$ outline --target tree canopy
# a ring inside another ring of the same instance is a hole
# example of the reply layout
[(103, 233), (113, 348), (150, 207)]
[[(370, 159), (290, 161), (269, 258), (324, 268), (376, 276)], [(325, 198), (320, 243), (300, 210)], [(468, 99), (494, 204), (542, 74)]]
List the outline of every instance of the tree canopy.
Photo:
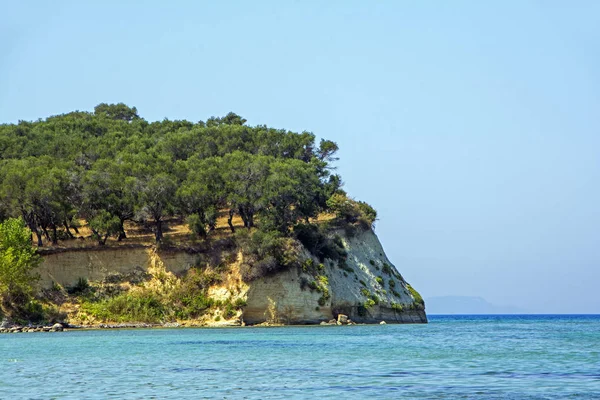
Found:
[(139, 116), (136, 108), (122, 104), (102, 104), (95, 107), (94, 112), (77, 111), (31, 122), (0, 125), (0, 220), (12, 217), (21, 218), (34, 235), (37, 244), (42, 246), (44, 237), (55, 244), (62, 237), (73, 237), (72, 229), (77, 232), (77, 219), (85, 219), (101, 245), (110, 236), (126, 239), (124, 223), (130, 220), (151, 222), (157, 242), (163, 238), (163, 219), (175, 215), (187, 219), (193, 231), (202, 236), (215, 229), (217, 212), (229, 213), (232, 232), (231, 218), (238, 214), (246, 228), (253, 228), (259, 220), (262, 227), (288, 235), (296, 223), (309, 221), (323, 211), (329, 211), (332, 204), (343, 209), (340, 215), (356, 219), (363, 206), (329, 201), (333, 194), (345, 196), (341, 188), (341, 177), (333, 173), (338, 145), (323, 138), (317, 147), (314, 134), (307, 132), (297, 133), (262, 125), (248, 126), (244, 118), (231, 112), (223, 117), (212, 117), (205, 121), (168, 120), (149, 122)]
[(34, 270), (39, 264), (40, 258), (32, 247), (30, 238), (31, 234), (22, 220), (13, 218), (0, 223), (0, 309), (1, 313), (7, 315), (16, 314), (20, 314), (18, 308), (26, 304), (33, 294), (36, 277)]

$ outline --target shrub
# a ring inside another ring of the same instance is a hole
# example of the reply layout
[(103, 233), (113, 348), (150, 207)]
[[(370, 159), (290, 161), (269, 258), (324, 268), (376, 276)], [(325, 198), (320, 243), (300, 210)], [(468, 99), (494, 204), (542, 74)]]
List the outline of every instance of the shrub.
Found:
[(338, 266), (343, 270), (347, 272), (354, 273), (354, 269), (352, 267), (348, 266), (347, 262), (344, 260), (343, 260), (339, 262)]
[(152, 323), (162, 321), (165, 314), (165, 310), (158, 297), (151, 293), (142, 292), (123, 294), (97, 303), (84, 302), (81, 307), (83, 311), (103, 321), (128, 322), (134, 321), (137, 322), (147, 322)]
[(68, 288), (67, 287), (67, 292), (72, 295), (75, 295), (82, 294), (87, 291), (90, 287), (90, 286), (86, 278), (81, 277), (77, 280), (76, 284)]
[(33, 272), (41, 260), (31, 244), (31, 233), (25, 226), (24, 221), (12, 218), (0, 223), (0, 311), (7, 316), (27, 318), (29, 311), (26, 306), (31, 302), (35, 289), (35, 285), (40, 277)]
[(191, 232), (198, 237), (205, 238), (207, 234), (206, 225), (202, 218), (197, 214), (191, 214), (186, 217), (186, 222)]
[(383, 263), (382, 270), (382, 272), (388, 275), (392, 275), (392, 269), (390, 265), (386, 263)]
[(392, 303), (391, 306), (392, 309), (396, 311), (400, 312), (404, 311), (403, 305), (398, 303)]
[(362, 294), (367, 297), (370, 297), (371, 295), (370, 291), (365, 288), (362, 288), (361, 291)]
[(244, 231), (239, 231), (236, 234), (236, 241), (240, 247), (244, 256), (244, 262), (241, 267), (241, 272), (242, 278), (246, 281), (251, 281), (278, 271), (287, 269), (293, 266), (299, 266), (300, 251), (298, 242), (290, 238), (283, 237), (279, 232), (273, 231), (265, 232), (257, 229), (254, 233), (249, 234)]
[(381, 276), (377, 276), (379, 277), (376, 277), (376, 281), (379, 285), (384, 286), (384, 281), (382, 277)]
[(359, 281), (362, 285), (366, 287), (367, 285), (365, 281), (363, 280), (359, 280)]
[(390, 288), (391, 289), (395, 288), (396, 284), (396, 282), (392, 279), (391, 278), (388, 282), (388, 285)]
[(369, 264), (373, 266), (375, 266), (375, 261), (371, 259), (370, 261), (369, 259)]
[(241, 298), (237, 298), (233, 303), (236, 308), (241, 308), (247, 306), (247, 302), (245, 299)]
[(325, 233), (322, 227), (312, 224), (297, 224), (294, 228), (294, 234), (298, 241), (303, 244), (304, 247), (322, 262), (326, 259), (329, 259), (340, 262), (346, 259), (347, 254), (344, 248), (341, 238), (337, 235), (331, 238)]
[(377, 218), (377, 213), (375, 209), (367, 203), (360, 201), (356, 201), (347, 197), (345, 193), (337, 192), (332, 195), (327, 201), (327, 206), (331, 212), (333, 212), (338, 220), (350, 225), (359, 227), (363, 229), (372, 229)]
[(380, 304), (380, 299), (377, 295), (373, 294), (370, 296), (370, 300), (374, 303), (373, 304), (377, 305)]
[(418, 304), (422, 306), (424, 306), (424, 301), (420, 294), (409, 284), (406, 285), (406, 286), (414, 299), (416, 304)]

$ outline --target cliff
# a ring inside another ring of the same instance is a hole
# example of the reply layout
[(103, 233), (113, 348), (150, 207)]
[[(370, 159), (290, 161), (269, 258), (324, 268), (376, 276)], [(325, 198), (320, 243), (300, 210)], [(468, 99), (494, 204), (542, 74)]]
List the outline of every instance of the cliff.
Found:
[[(427, 323), (424, 305), (418, 293), (414, 291), (388, 259), (377, 237), (370, 229), (350, 237), (340, 232), (341, 241), (347, 254), (344, 263), (327, 259), (322, 263), (305, 249), (301, 249), (302, 264), (298, 267), (285, 270), (246, 282), (241, 278), (240, 266), (243, 262), (242, 253), (234, 249), (220, 258), (227, 260), (222, 277), (208, 288), (207, 295), (215, 304), (241, 304), (239, 311), (227, 316), (219, 310), (207, 311), (206, 316), (200, 323), (213, 325), (238, 323), (257, 324), (265, 322), (291, 324), (314, 324), (336, 318), (338, 314), (348, 315), (351, 320), (358, 323)], [(157, 276), (157, 269), (175, 279), (206, 260), (206, 254), (174, 249), (157, 251), (149, 246), (69, 250), (45, 255), (40, 271), (42, 285), (47, 288), (53, 287), (57, 284), (66, 288), (74, 286), (83, 279), (93, 282), (107, 281), (112, 276), (141, 276), (147, 279)]]

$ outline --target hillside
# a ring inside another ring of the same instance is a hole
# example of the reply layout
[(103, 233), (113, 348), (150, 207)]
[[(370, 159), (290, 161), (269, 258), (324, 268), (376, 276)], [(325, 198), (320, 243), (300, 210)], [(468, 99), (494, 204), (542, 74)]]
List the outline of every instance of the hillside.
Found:
[[(137, 114), (137, 109), (121, 104), (99, 104), (92, 113), (78, 111), (33, 122), (0, 125), (0, 221), (22, 220), (41, 259), (42, 290), (36, 289), (35, 273), (15, 284), (0, 285), (3, 315), (23, 320), (67, 318), (81, 323), (195, 321), (203, 323), (246, 319), (250, 323), (266, 322), (268, 310), (289, 316), (269, 319), (291, 323), (312, 323), (344, 312), (361, 321), (424, 322), (423, 301), (392, 266), (372, 232), (377, 213), (369, 204), (350, 198), (342, 188), (342, 177), (333, 173), (337, 143), (323, 139), (317, 144), (311, 132), (296, 133), (264, 126), (247, 126), (243, 118), (231, 112), (223, 118), (210, 117), (206, 122), (173, 121), (147, 122)], [(0, 267), (0, 281), (13, 279), (11, 261)], [(164, 266), (170, 259), (187, 260), (172, 270)], [(299, 310), (298, 317), (289, 317), (292, 308)]]

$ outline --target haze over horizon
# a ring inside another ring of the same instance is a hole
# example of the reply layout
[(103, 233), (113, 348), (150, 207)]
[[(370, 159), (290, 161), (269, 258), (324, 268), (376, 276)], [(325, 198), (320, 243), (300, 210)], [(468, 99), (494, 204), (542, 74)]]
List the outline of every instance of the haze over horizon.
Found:
[(600, 105), (600, 2), (582, 1), (572, 4), (555, 1), (534, 1), (426, 3), (395, 2), (390, 0), (375, 4), (359, 2), (279, 2), (202, 4), (189, 1), (174, 7), (159, 2), (133, 3), (108, 1), (95, 4), (68, 1), (5, 4), (0, 27), (0, 123), (34, 120), (75, 110), (91, 111), (100, 102), (123, 102), (136, 108), (145, 120), (178, 119), (201, 120), (235, 111), (251, 123), (299, 131), (307, 130), (340, 144), (338, 168), (349, 194), (374, 206), (379, 213), (376, 231), (388, 255), (406, 279), (426, 297), (453, 295), (479, 296), (494, 304), (517, 306), (533, 313), (600, 313), (600, 299), (596, 285), (600, 278), (600, 215), (598, 110)]

